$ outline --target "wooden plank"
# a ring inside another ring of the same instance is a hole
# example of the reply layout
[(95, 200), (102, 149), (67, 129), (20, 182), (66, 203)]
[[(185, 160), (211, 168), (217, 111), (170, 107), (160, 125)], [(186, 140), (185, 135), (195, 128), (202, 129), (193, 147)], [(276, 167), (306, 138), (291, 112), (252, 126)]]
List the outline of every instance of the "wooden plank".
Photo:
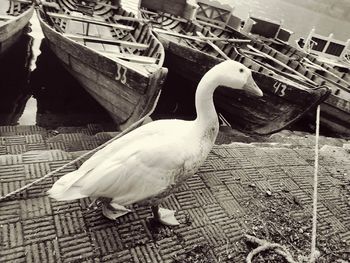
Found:
[[(303, 58), (302, 59), (302, 63), (305, 65), (303, 66), (314, 68), (314, 69), (322, 71), (327, 73), (328, 74), (329, 74), (338, 80), (350, 86), (350, 83), (340, 77), (332, 72), (319, 65), (314, 63), (307, 58), (305, 57)], [(303, 63), (303, 61), (304, 61), (306, 62)]]
[(184, 23), (188, 23), (188, 20), (184, 19), (184, 18), (172, 16), (168, 14), (164, 13), (158, 13), (144, 9), (141, 9), (141, 13), (143, 13), (147, 15), (157, 15), (159, 16), (168, 18), (174, 20)]
[(248, 43), (252, 41), (248, 39), (239, 39), (229, 38), (231, 39), (225, 38), (213, 37), (197, 36), (183, 35), (185, 34), (178, 33), (174, 31), (171, 31), (158, 28), (154, 28), (153, 31), (159, 33), (170, 35), (183, 38), (189, 39), (197, 41), (204, 41), (208, 40), (213, 41), (220, 41), (232, 43)]
[(150, 20), (146, 19), (139, 18), (135, 17), (131, 17), (119, 15), (114, 15), (113, 18), (117, 21), (121, 20), (124, 21), (128, 21), (143, 22), (143, 23), (150, 22)]
[(0, 15), (0, 19), (3, 20), (11, 20), (16, 18), (16, 16), (4, 15)]
[(130, 54), (114, 52), (110, 52), (106, 51), (102, 50), (104, 51), (97, 51), (103, 54), (113, 58), (117, 58), (126, 59), (132, 62), (135, 62), (148, 64), (152, 64), (156, 63), (157, 59), (152, 57), (143, 56)]
[(269, 55), (265, 54), (265, 53), (258, 50), (249, 45), (247, 45), (248, 48), (261, 55), (265, 56), (265, 58), (269, 59), (279, 65), (285, 68), (302, 78), (303, 80), (308, 82), (312, 84), (313, 85), (318, 86), (318, 84), (306, 77), (302, 74), (299, 72), (288, 66), (282, 62), (276, 59)]
[(110, 23), (94, 19), (85, 17), (80, 17), (69, 15), (62, 14), (50, 12), (47, 12), (46, 14), (54, 18), (67, 19), (75, 21), (84, 22), (98, 25), (110, 27), (119, 29), (123, 30), (127, 30), (130, 31), (135, 29), (131, 26), (121, 25), (123, 24)]
[(97, 5), (98, 5), (110, 8), (111, 9), (115, 9), (116, 10), (120, 8), (119, 6), (111, 5), (112, 4), (102, 3), (98, 2)]
[(33, 2), (29, 0), (10, 0), (11, 2), (20, 3), (32, 4)]
[(216, 25), (217, 24), (210, 23), (200, 20), (196, 20), (196, 22), (203, 25), (212, 27), (213, 28), (220, 29), (227, 32), (231, 32), (222, 26)]
[(108, 44), (113, 44), (122, 46), (132, 48), (143, 50), (148, 48), (149, 46), (148, 44), (144, 44), (140, 43), (126, 41), (110, 38), (104, 38), (91, 36), (87, 36), (70, 34), (63, 34), (65, 37), (70, 38), (76, 40), (80, 40), (96, 42)]
[[(208, 44), (216, 51), (224, 58), (227, 60), (231, 60), (231, 58), (227, 56), (227, 54), (222, 51), (219, 47), (209, 40), (207, 40), (206, 43)], [(197, 34), (202, 37), (204, 37), (204, 36), (201, 32), (197, 31)]]

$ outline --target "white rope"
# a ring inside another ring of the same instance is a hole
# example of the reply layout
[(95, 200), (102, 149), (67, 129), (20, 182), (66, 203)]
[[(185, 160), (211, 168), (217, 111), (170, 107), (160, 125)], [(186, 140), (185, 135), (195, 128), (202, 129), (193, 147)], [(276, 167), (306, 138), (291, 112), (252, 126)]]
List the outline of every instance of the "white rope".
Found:
[(161, 90), (160, 90), (153, 105), (153, 106), (149, 112), (143, 117), (131, 125), (126, 129), (120, 133), (116, 136), (106, 142), (94, 149), (84, 154), (64, 165), (50, 172), (44, 176), (24, 186), (9, 193), (5, 195), (0, 197), (0, 202), (5, 200), (12, 196), (13, 196), (48, 178), (60, 171), (71, 165), (72, 165), (79, 161), (103, 148), (117, 139), (121, 137), (136, 128), (143, 123), (145, 119), (149, 117), (153, 112), (155, 109), (159, 99), (161, 92)]
[(310, 263), (314, 263), (316, 259), (317, 255), (316, 254), (316, 250), (317, 220), (317, 199), (318, 193), (317, 195), (318, 175), (318, 170), (319, 148), (319, 137), (320, 115), (320, 105), (318, 105), (316, 113), (316, 126), (315, 147), (315, 153), (314, 174), (314, 181), (313, 202), (313, 208), (312, 229), (312, 237), (311, 248)]
[[(318, 105), (316, 115), (316, 120), (315, 153), (314, 178), (313, 206), (312, 231), (311, 253), (310, 258), (310, 263), (314, 263), (318, 256), (318, 252), (316, 250), (316, 239), (317, 233), (316, 229), (317, 223), (317, 196), (318, 174), (318, 168), (319, 162), (318, 164), (319, 154), (319, 138), (320, 116), (320, 105)], [(255, 237), (249, 235), (245, 235), (249, 242), (258, 244), (258, 247), (251, 251), (248, 255), (246, 259), (246, 263), (251, 263), (254, 256), (255, 256), (263, 251), (269, 250), (273, 250), (277, 253), (284, 257), (288, 263), (296, 263), (291, 255), (284, 246), (276, 243), (271, 243), (267, 241), (259, 239)]]
[(286, 247), (276, 243), (271, 243), (265, 240), (260, 239), (256, 237), (249, 235), (246, 234), (245, 236), (248, 241), (258, 244), (258, 247), (251, 251), (248, 255), (246, 259), (246, 263), (252, 263), (252, 259), (261, 252), (269, 250), (273, 250), (278, 254), (284, 257), (285, 260), (289, 263), (297, 263), (293, 258), (286, 248)]

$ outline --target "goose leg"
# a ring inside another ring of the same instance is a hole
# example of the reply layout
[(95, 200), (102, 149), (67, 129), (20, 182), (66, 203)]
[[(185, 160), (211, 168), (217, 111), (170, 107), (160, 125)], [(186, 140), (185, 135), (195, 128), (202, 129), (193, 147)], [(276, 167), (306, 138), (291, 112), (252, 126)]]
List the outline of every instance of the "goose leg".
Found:
[(102, 203), (102, 211), (103, 215), (111, 220), (114, 220), (130, 212), (132, 211), (128, 209), (123, 206), (120, 205), (115, 202), (111, 201), (107, 200), (109, 201), (104, 200)]
[(176, 211), (167, 209), (161, 208), (160, 209), (158, 205), (151, 207), (153, 215), (154, 215), (154, 219), (165, 225), (169, 226), (173, 226), (178, 225), (180, 224), (174, 215)]

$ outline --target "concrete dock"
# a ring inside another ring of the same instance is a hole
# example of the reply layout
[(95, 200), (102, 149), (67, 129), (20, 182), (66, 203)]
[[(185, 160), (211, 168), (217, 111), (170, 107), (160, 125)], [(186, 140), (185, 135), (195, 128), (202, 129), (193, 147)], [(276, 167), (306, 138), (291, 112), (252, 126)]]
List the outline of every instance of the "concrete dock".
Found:
[[(90, 199), (84, 199), (67, 202), (58, 202), (49, 198), (45, 193), (59, 177), (77, 168), (81, 163), (73, 165), (22, 193), (0, 203), (0, 262), (204, 262), (244, 262), (248, 254), (256, 245), (246, 242), (245, 233), (269, 241), (284, 245), (298, 262), (304, 262), (310, 252), (313, 179), (314, 169), (314, 136), (285, 131), (260, 140), (221, 133), (212, 152), (197, 174), (189, 180), (163, 203), (163, 207), (176, 210), (181, 226), (169, 227), (157, 225), (149, 219), (151, 212), (148, 207), (134, 207), (135, 211), (113, 222), (103, 217), (99, 204), (89, 207)], [(116, 134), (102, 125), (89, 125), (85, 127), (70, 127), (48, 130), (35, 126), (0, 126), (0, 196), (4, 195), (39, 178), (103, 143)], [(346, 140), (321, 137), (319, 177), (317, 248), (321, 254), (317, 262), (350, 262), (350, 142)], [(266, 253), (258, 256), (255, 262), (284, 262), (272, 253)], [(231, 142), (239, 140), (251, 143)]]

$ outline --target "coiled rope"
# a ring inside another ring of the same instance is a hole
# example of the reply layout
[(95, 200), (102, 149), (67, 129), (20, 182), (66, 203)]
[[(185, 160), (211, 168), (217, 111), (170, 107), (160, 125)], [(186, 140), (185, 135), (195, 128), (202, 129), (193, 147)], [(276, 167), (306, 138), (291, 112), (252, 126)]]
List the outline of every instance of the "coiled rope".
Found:
[(53, 171), (50, 172), (44, 176), (24, 186), (9, 193), (5, 195), (0, 197), (0, 202), (5, 200), (15, 195), (24, 191), (32, 186), (41, 182), (45, 180), (53, 175), (69, 166), (74, 164), (83, 159), (103, 148), (124, 135), (133, 130), (139, 126), (144, 122), (146, 118), (150, 117), (150, 116), (154, 111), (158, 102), (159, 98), (161, 94), (161, 90), (160, 90), (153, 105), (153, 106), (149, 112), (143, 117), (131, 125), (126, 129), (111, 139), (94, 149), (82, 155), (58, 168)]

